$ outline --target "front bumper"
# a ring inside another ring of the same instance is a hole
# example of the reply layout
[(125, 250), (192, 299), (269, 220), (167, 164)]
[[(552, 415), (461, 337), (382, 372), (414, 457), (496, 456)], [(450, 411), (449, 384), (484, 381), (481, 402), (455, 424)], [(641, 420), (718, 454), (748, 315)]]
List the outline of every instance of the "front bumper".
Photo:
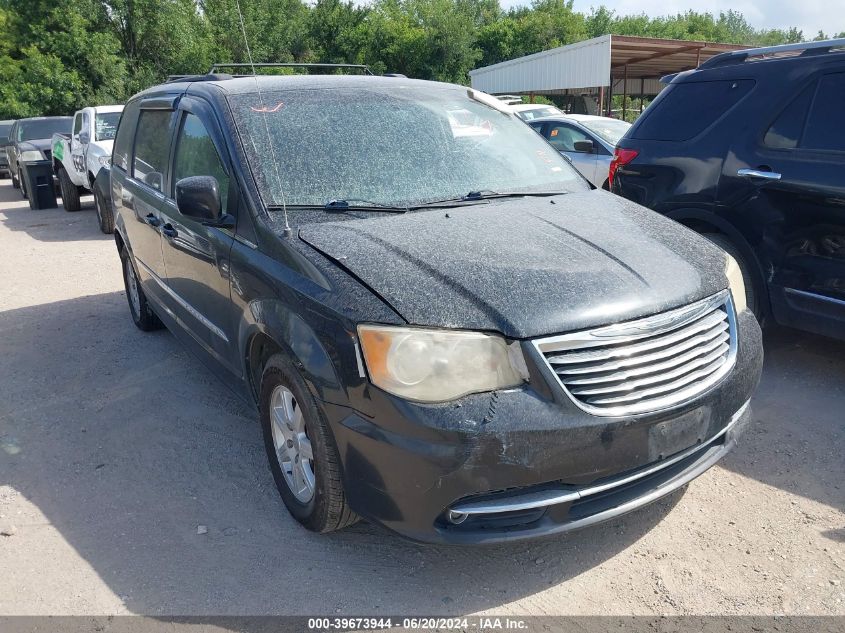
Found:
[(763, 367), (760, 329), (748, 311), (737, 317), (738, 347), (735, 367), (716, 386), (685, 405), (657, 413), (613, 418), (594, 416), (579, 409), (539, 371), (524, 388), (470, 396), (451, 403), (432, 405), (412, 404), (370, 387), (353, 396), (353, 408), (322, 403), (341, 456), (345, 489), (351, 506), (361, 515), (414, 540), (439, 543), (490, 543), (548, 535), (584, 527), (634, 510), (682, 486), (712, 466), (734, 446), (750, 416), (748, 404)]

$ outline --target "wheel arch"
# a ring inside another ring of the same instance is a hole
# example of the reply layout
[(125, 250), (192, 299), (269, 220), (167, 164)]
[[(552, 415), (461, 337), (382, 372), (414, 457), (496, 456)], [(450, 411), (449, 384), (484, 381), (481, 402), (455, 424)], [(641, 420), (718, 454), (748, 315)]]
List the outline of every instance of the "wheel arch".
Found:
[(743, 235), (733, 224), (721, 217), (709, 212), (698, 209), (683, 209), (666, 213), (666, 216), (695, 231), (700, 234), (713, 233), (720, 233), (724, 235), (736, 246), (752, 269), (754, 275), (755, 290), (760, 298), (760, 308), (764, 315), (771, 314), (771, 309), (765, 271), (760, 260), (752, 247)]
[(347, 402), (346, 392), (331, 356), (324, 346), (317, 334), (303, 318), (276, 299), (251, 302), (248, 311), (249, 320), (244, 320), (240, 329), (239, 342), (244, 375), (254, 402), (258, 403), (262, 372), (268, 359), (275, 354), (283, 354), (289, 357), (301, 374), (312, 394), (318, 399), (331, 402)]

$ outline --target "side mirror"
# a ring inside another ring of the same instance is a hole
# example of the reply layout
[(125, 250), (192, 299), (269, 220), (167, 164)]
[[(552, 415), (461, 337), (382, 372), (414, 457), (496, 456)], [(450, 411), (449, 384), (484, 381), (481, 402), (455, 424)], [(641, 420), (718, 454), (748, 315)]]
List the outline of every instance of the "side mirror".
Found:
[(86, 131), (84, 131), (79, 134), (79, 142), (82, 144), (89, 144), (90, 142), (90, 133)]
[(593, 141), (589, 140), (583, 140), (581, 141), (576, 141), (574, 144), (574, 148), (576, 152), (587, 153), (593, 153), (594, 149), (594, 145)]
[(183, 216), (214, 222), (220, 221), (222, 215), (218, 180), (211, 176), (192, 176), (181, 179), (176, 183), (175, 190), (176, 203), (179, 211)]

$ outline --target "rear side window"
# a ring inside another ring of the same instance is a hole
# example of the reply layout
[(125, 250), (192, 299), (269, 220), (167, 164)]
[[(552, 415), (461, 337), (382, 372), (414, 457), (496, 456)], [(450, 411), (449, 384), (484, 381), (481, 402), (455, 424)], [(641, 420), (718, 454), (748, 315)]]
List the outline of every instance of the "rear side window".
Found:
[(575, 152), (575, 143), (581, 141), (592, 141), (592, 139), (584, 133), (571, 126), (563, 124), (549, 124), (549, 141), (553, 147), (559, 151), (566, 152)]
[(814, 81), (808, 86), (779, 114), (777, 118), (767, 131), (764, 138), (764, 144), (768, 147), (779, 149), (792, 149), (797, 147), (803, 132), (808, 110), (817, 85)]
[(747, 95), (756, 83), (752, 79), (732, 80), (682, 83), (671, 87), (664, 97), (650, 106), (646, 116), (637, 127), (633, 138), (649, 140), (684, 141), (693, 138), (702, 132)]
[(166, 172), (170, 141), (170, 127), (173, 111), (169, 110), (141, 110), (135, 137), (135, 145), (133, 165), (133, 177), (160, 191), (163, 189), (164, 172)]
[(138, 107), (138, 102), (128, 104), (121, 115), (113, 150), (113, 165), (121, 168), (125, 171), (128, 171), (129, 162), (129, 157), (134, 136), (134, 125), (136, 118)]
[(810, 112), (803, 138), (800, 144), (801, 148), (814, 150), (845, 151), (845, 124), (843, 124), (843, 108), (845, 108), (845, 73), (827, 74), (821, 78)]

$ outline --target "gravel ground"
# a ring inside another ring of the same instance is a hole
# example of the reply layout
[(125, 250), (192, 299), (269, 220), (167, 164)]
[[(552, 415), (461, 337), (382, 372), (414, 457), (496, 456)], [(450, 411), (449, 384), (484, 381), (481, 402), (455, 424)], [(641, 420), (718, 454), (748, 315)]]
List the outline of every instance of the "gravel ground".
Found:
[(657, 504), (597, 528), (539, 542), (491, 548), (430, 547), (410, 543), (363, 522), (339, 534), (320, 536), (305, 532), (288, 516), (273, 486), (254, 415), (164, 331), (146, 335), (131, 325), (113, 241), (98, 232), (91, 198), (79, 213), (30, 210), (7, 180), (0, 182), (0, 566), (0, 614), (447, 614), (845, 614), (845, 488), (842, 450), (845, 438), (845, 344), (788, 331), (768, 332), (764, 380), (753, 403), (755, 421), (736, 452), (681, 491)]

